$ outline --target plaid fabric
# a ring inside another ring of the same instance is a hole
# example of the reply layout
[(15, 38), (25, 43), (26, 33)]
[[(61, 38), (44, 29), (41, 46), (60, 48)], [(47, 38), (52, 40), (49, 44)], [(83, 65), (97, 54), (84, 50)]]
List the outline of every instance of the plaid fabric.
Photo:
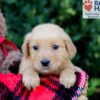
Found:
[(83, 90), (85, 85), (88, 78), (87, 74), (86, 73), (82, 71), (83, 72), (76, 72), (76, 76), (77, 80), (74, 86), (69, 89), (65, 88), (64, 87), (64, 86), (59, 83), (59, 75), (40, 75), (40, 78), (41, 82), (39, 86), (37, 88), (30, 91), (27, 90), (22, 83), (22, 76), (19, 74), (7, 73), (9, 74), (0, 74), (0, 100), (77, 100), (78, 96), (81, 95), (82, 91)]

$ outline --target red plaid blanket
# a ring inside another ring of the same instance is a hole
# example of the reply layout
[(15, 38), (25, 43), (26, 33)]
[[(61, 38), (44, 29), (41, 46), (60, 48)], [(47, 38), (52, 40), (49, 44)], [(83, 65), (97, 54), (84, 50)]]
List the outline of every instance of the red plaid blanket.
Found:
[(19, 74), (7, 73), (9, 74), (0, 74), (0, 100), (77, 100), (77, 98), (80, 94), (81, 95), (83, 89), (85, 85), (88, 78), (87, 74), (86, 73), (82, 71), (83, 72), (76, 72), (76, 77), (77, 79), (75, 85), (69, 89), (65, 88), (64, 87), (64, 86), (59, 83), (59, 75), (40, 75), (41, 82), (39, 86), (35, 89), (30, 91), (27, 90), (22, 83), (22, 76)]

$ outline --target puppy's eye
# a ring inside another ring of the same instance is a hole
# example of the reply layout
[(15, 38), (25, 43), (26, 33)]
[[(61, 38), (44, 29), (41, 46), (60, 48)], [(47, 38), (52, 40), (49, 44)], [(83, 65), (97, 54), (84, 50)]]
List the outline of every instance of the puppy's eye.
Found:
[(34, 50), (38, 50), (40, 48), (36, 45), (34, 45), (33, 48)]
[(55, 44), (55, 45), (52, 46), (53, 49), (56, 50), (60, 47), (59, 46)]

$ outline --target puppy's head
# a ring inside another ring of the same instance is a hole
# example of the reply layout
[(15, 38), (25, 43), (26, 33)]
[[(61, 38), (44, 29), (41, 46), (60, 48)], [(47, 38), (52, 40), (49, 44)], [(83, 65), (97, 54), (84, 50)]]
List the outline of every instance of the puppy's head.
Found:
[(53, 73), (58, 70), (62, 70), (64, 67), (66, 63), (67, 63), (74, 57), (76, 53), (76, 49), (69, 36), (65, 33), (63, 29), (56, 25), (52, 24), (41, 24), (43, 25), (39, 25), (35, 27), (32, 31), (32, 32), (27, 35), (26, 34), (25, 40), (23, 44), (22, 49), (23, 53), (27, 60), (28, 59), (31, 63), (33, 68), (37, 71), (43, 73)]

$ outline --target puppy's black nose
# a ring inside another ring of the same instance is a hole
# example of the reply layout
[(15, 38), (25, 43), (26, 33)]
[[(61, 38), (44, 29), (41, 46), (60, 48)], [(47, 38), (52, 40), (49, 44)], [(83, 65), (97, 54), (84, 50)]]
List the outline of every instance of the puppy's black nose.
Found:
[(41, 62), (42, 66), (47, 67), (49, 65), (50, 61), (47, 59), (42, 59)]

